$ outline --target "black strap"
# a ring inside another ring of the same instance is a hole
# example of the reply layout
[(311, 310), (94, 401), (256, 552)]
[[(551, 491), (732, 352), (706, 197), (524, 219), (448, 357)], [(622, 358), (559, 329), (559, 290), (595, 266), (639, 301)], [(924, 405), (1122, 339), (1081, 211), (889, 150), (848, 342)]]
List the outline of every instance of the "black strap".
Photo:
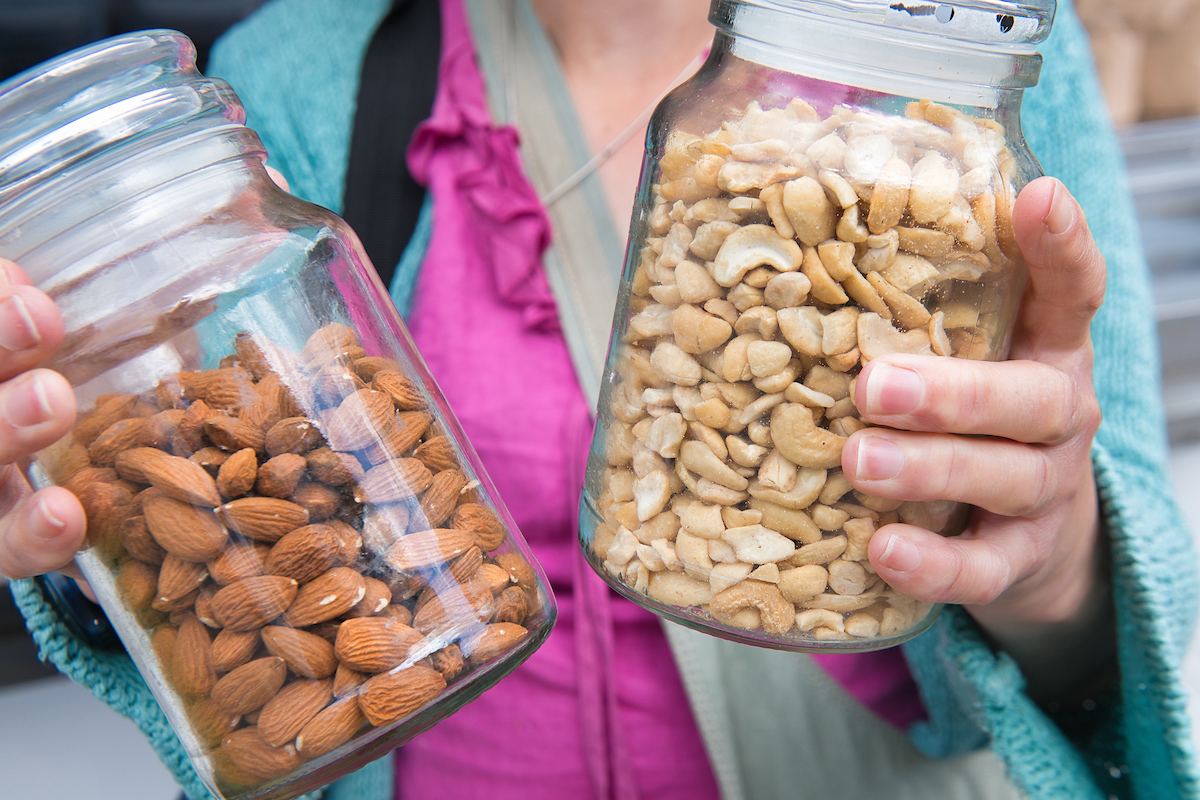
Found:
[(405, 158), (407, 147), (417, 126), (430, 116), (436, 91), (441, 39), (439, 0), (398, 0), (377, 30), (367, 50), (362, 68), (349, 156), (342, 216), (358, 235), (386, 287), (416, 224), (426, 191), (409, 174)]

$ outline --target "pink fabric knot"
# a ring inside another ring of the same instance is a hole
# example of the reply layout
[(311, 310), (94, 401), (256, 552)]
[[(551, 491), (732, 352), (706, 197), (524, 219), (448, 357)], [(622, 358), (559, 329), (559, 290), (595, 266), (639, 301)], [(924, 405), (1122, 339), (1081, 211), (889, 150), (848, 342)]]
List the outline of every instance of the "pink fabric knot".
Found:
[(521, 169), (518, 134), (514, 126), (494, 124), (488, 115), (471, 42), (459, 42), (441, 61), (439, 90), (431, 117), (416, 128), (407, 156), (410, 170), (415, 180), (427, 187), (434, 178), (434, 153), (440, 168), (451, 170), (445, 177), (454, 185), (468, 212), (466, 232), (480, 261), (488, 266), (502, 301), (522, 309), (523, 323), (530, 329), (549, 333), (560, 329), (556, 304), (541, 267), (542, 256), (552, 240), (550, 222), (535, 190)]

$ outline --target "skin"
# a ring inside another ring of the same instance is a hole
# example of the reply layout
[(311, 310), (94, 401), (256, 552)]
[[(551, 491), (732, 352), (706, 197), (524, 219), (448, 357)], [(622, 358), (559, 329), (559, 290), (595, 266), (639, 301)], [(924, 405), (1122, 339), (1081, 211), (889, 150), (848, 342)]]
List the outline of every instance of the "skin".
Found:
[[(951, 540), (903, 523), (880, 528), (870, 544), (870, 560), (879, 574), (897, 589), (921, 600), (963, 604), (997, 648), (1008, 651), (1023, 668), (1032, 698), (1045, 702), (1081, 696), (1111, 673), (1115, 635), (1104, 540), (1089, 452), (1101, 416), (1092, 385), (1092, 350), (1088, 326), (1103, 297), (1106, 269), (1078, 205), (1059, 181), (1044, 177), (1024, 188), (1013, 211), (1015, 233), (1030, 270), (1030, 282), (1008, 362), (990, 363), (896, 355), (870, 361), (857, 379), (855, 401), (866, 420), (886, 427), (863, 430), (846, 441), (842, 466), (852, 485), (875, 496), (911, 499), (953, 499), (979, 507), (964, 534)], [(15, 264), (0, 261), (0, 515), (0, 572), (15, 579), (55, 569), (75, 574), (71, 562), (84, 537), (84, 513), (73, 496), (58, 487), (32, 494), (13, 464), (68, 432), (75, 416), (73, 394), (61, 375), (37, 367), (62, 341), (62, 322), (54, 306)], [(558, 51), (590, 145), (599, 150), (654, 100), (711, 39), (706, 0), (533, 0)], [(644, 136), (634, 136), (599, 169), (615, 221), (628, 220), (640, 170)]]

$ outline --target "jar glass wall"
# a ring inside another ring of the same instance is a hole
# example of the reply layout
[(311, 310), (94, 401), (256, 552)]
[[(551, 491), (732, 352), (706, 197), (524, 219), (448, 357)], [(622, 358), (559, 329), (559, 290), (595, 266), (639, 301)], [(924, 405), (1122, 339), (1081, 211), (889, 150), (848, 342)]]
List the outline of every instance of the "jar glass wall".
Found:
[(905, 521), (949, 536), (962, 532), (970, 508), (949, 501), (903, 502), (866, 495), (852, 487), (840, 469), (846, 438), (866, 426), (853, 402), (855, 378), (865, 362), (892, 352), (992, 360), (1005, 358), (1025, 281), (1025, 267), (1012, 235), (1011, 210), (1019, 189), (1041, 172), (1020, 133), (1020, 90), (1036, 81), (1040, 60), (1032, 46), (1048, 31), (1051, 13), (1034, 6), (1006, 24), (986, 2), (945, 8), (945, 21), (918, 19), (880, 3), (716, 1), (710, 18), (719, 29), (709, 58), (698, 74), (663, 100), (651, 123), (581, 510), (581, 543), (593, 567), (620, 593), (671, 619), (717, 636), (773, 648), (816, 651), (867, 650), (898, 644), (930, 626), (940, 608), (899, 594), (875, 574), (866, 553), (871, 538), (881, 525)]
[(62, 310), (68, 334), (50, 364), (74, 386), (80, 412), (72, 433), (24, 465), (33, 486), (63, 485), (79, 497), (88, 515), (87, 546), (77, 561), (206, 785), (223, 798), (286, 798), (310, 791), (387, 752), (467, 703), (526, 659), (548, 635), (556, 613), (546, 581), (426, 368), (357, 239), (338, 217), (279, 190), (262, 167), (263, 151), (228, 86), (197, 74), (189, 41), (162, 30), (125, 36), (84, 49), (0, 85), (0, 111), (24, 123), (0, 134), (0, 254), (19, 263)]

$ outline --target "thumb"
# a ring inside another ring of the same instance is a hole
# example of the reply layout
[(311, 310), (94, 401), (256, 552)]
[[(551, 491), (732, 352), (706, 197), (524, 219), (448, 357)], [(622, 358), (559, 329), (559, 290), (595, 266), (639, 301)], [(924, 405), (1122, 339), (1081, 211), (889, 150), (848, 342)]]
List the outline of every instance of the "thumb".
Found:
[(1014, 234), (1029, 269), (1029, 285), (1026, 291), (1017, 341), (1033, 352), (1077, 350), (1088, 342), (1090, 321), (1103, 302), (1106, 278), (1106, 264), (1092, 237), (1082, 210), (1065, 186), (1058, 179), (1043, 177), (1030, 182), (1020, 193), (1013, 209)]

